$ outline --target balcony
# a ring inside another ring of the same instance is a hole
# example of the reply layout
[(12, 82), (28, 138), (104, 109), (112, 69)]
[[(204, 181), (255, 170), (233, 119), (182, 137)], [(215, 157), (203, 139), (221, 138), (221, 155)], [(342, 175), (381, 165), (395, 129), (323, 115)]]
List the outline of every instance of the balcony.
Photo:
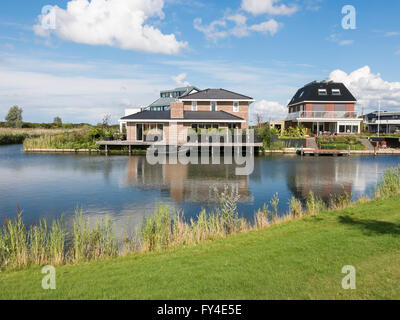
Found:
[(307, 119), (314, 120), (328, 120), (335, 119), (333, 120), (350, 119), (357, 119), (357, 113), (355, 112), (341, 111), (299, 111), (301, 112), (292, 113), (288, 114), (287, 120), (309, 120)]

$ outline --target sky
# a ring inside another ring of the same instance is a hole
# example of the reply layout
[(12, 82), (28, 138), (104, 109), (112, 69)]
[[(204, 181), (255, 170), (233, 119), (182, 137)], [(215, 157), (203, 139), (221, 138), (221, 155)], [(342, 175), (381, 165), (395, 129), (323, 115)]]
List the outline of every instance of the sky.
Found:
[[(16, 1), (2, 0), (0, 4), (0, 122), (4, 119), (10, 107), (16, 105), (23, 108), (24, 121), (37, 122), (52, 122), (54, 117), (59, 116), (66, 122), (81, 122), (98, 123), (108, 113), (115, 123), (124, 113), (124, 109), (149, 105), (159, 97), (159, 91), (189, 84), (201, 88), (223, 88), (253, 97), (256, 101), (251, 107), (251, 120), (259, 112), (265, 121), (285, 118), (287, 111), (286, 105), (298, 89), (311, 81), (328, 79), (345, 83), (358, 99), (357, 109), (360, 113), (377, 110), (380, 101), (383, 110), (400, 111), (400, 22), (398, 18), (400, 11), (400, 1), (396, 0), (214, 0), (22, 0)], [(342, 11), (346, 5), (351, 5), (355, 11), (348, 11)]]

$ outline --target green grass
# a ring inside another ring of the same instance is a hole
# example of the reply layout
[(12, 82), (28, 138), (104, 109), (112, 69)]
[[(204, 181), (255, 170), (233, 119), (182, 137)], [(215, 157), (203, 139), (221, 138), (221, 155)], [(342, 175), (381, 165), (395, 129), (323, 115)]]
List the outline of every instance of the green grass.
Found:
[[(394, 197), (357, 204), (344, 209), (273, 225), (267, 228), (229, 236), (224, 239), (158, 252), (131, 255), (123, 257), (84, 263), (78, 265), (57, 267), (57, 290), (46, 291), (41, 288), (42, 275), (38, 266), (18, 271), (4, 271), (0, 273), (0, 299), (261, 299), (400, 299), (400, 200), (398, 196)], [(344, 276), (341, 272), (344, 265), (353, 265), (357, 271), (357, 290), (345, 290), (341, 289), (341, 281)]]

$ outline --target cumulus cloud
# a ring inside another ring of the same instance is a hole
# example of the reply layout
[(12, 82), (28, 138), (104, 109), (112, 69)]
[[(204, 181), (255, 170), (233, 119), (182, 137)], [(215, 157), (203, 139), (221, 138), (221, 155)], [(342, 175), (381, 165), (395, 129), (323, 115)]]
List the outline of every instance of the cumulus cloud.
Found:
[(257, 114), (261, 115), (263, 119), (263, 121), (276, 120), (282, 120), (286, 118), (288, 112), (287, 107), (277, 102), (272, 101), (268, 101), (264, 99), (263, 100), (257, 101), (251, 108), (251, 114), (253, 118), (252, 120), (254, 121)]
[(280, 23), (273, 19), (269, 20), (262, 23), (253, 25), (248, 28), (251, 30), (256, 31), (264, 33), (268, 33), (271, 35), (273, 35), (277, 33), (281, 25)]
[(284, 4), (279, 4), (281, 0), (242, 0), (241, 8), (246, 11), (254, 15), (266, 14), (275, 15), (291, 15), (298, 11), (299, 8), (295, 5), (287, 6)]
[(378, 103), (381, 101), (383, 107), (394, 107), (398, 107), (400, 110), (400, 82), (391, 82), (383, 80), (379, 73), (377, 74), (372, 73), (369, 65), (351, 72), (350, 75), (341, 70), (336, 70), (331, 73), (329, 79), (338, 82), (343, 82), (356, 97), (361, 105), (364, 106), (366, 111), (373, 111), (377, 110)]
[[(174, 34), (163, 34), (160, 30), (149, 24), (149, 19), (153, 18), (164, 19), (163, 9), (165, 0), (72, 0), (67, 3), (66, 10), (56, 6), (52, 9), (54, 11), (38, 16), (39, 23), (34, 26), (35, 33), (40, 36), (47, 37), (53, 34), (64, 40), (91, 45), (101, 45), (114, 46), (123, 49), (154, 53), (173, 54), (179, 53), (182, 49), (187, 47), (187, 42), (182, 42), (177, 40)], [(44, 29), (41, 23), (49, 20), (51, 14), (55, 14), (55, 29)]]
[(177, 85), (187, 87), (185, 86), (190, 86), (190, 83), (186, 81), (183, 81), (186, 79), (187, 75), (186, 73), (182, 73), (174, 77), (172, 77), (172, 79)]
[[(247, 17), (241, 14), (236, 14), (234, 15), (229, 15), (221, 19), (212, 22), (208, 25), (204, 25), (201, 18), (194, 19), (194, 28), (199, 31), (203, 33), (207, 39), (216, 42), (220, 39), (222, 39), (232, 35), (239, 38), (242, 38), (250, 35), (251, 32), (257, 32), (271, 35), (272, 36), (276, 34), (280, 28), (281, 28), (282, 24), (273, 19), (268, 20), (259, 24), (247, 25)], [(231, 24), (227, 23), (231, 21)]]

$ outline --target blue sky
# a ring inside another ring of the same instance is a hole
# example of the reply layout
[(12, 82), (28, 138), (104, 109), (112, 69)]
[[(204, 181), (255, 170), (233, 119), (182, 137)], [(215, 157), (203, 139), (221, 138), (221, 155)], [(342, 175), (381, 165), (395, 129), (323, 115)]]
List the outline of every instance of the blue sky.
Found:
[[(17, 104), (24, 109), (24, 121), (47, 122), (60, 115), (64, 121), (97, 123), (106, 114), (111, 114), (116, 121), (126, 109), (146, 105), (157, 99), (159, 91), (189, 83), (200, 88), (221, 87), (252, 96), (257, 100), (252, 107), (252, 114), (262, 113), (265, 120), (283, 118), (286, 112), (285, 105), (298, 88), (313, 80), (332, 79), (345, 82), (359, 100), (358, 109), (375, 110), (379, 99), (386, 110), (400, 110), (400, 25), (399, 20), (400, 2), (396, 0), (381, 1), (375, 0), (342, 1), (314, 0), (115, 0), (74, 0), (70, 1), (40, 0), (2, 0), (0, 6), (0, 120), (4, 118), (10, 106)], [(342, 7), (349, 4), (356, 8), (356, 30), (342, 29)], [(40, 15), (45, 5), (55, 5), (55, 30), (42, 29), (42, 22), (47, 20)]]

